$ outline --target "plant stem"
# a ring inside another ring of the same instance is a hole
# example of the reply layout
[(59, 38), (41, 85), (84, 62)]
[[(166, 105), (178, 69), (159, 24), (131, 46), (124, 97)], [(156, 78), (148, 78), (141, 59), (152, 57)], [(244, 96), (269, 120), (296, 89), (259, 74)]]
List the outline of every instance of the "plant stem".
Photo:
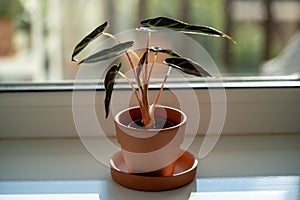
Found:
[(154, 56), (153, 61), (151, 65), (150, 70), (148, 76), (148, 81), (146, 82), (150, 83), (150, 79), (154, 66), (155, 62), (157, 58), (158, 53), (156, 52)]
[(146, 116), (145, 117), (144, 115), (145, 119), (143, 119), (143, 124), (147, 126), (151, 120), (149, 120), (149, 105), (148, 94), (148, 90), (149, 84), (147, 79), (148, 71), (148, 65), (149, 53), (148, 53), (150, 38), (150, 31), (147, 37), (146, 52), (146, 59), (144, 65), (146, 66), (143, 69), (143, 87), (142, 98), (143, 108)]
[(139, 105), (140, 105), (140, 108), (142, 106), (142, 102), (141, 102), (137, 92), (136, 89), (132, 83), (128, 78), (126, 75), (119, 71), (118, 70), (118, 74), (128, 82), (132, 89), (135, 95)]
[(167, 79), (170, 74), (172, 68), (170, 66), (168, 70), (168, 71), (162, 83), (160, 90), (155, 99), (152, 105), (154, 108), (158, 102), (161, 95), (163, 91), (163, 89), (167, 80)]
[[(153, 68), (154, 62), (152, 64), (150, 71), (148, 75), (148, 54), (147, 54), (144, 71), (143, 78), (143, 86), (142, 88), (138, 86), (139, 95), (136, 89), (132, 83), (126, 76), (126, 75), (119, 71), (118, 74), (126, 80), (127, 80), (133, 91), (140, 107), (141, 112), (142, 116), (142, 122), (145, 127), (153, 127), (154, 125), (154, 116), (152, 116), (152, 111), (150, 114), (149, 109), (148, 90), (150, 78), (150, 74), (151, 74)], [(134, 75), (134, 77), (137, 83), (141, 82), (140, 81), (140, 77), (137, 77), (137, 74), (132, 60), (128, 52), (125, 52)], [(118, 43), (122, 42), (115, 36), (109, 33), (104, 32), (103, 35), (110, 37)], [(151, 34), (150, 31), (147, 38), (147, 51), (149, 48), (149, 46)], [(131, 49), (130, 52), (134, 55), (137, 60), (140, 60), (139, 56), (133, 51)], [(155, 61), (156, 59), (156, 54), (155, 56)]]
[(129, 52), (135, 57), (138, 62), (140, 58), (136, 52), (132, 50), (128, 50), (128, 52)]
[[(134, 75), (134, 77), (137, 83), (139, 78), (139, 76), (138, 78), (136, 72), (135, 67), (129, 54), (127, 53), (129, 52), (125, 52), (126, 55), (132, 70)], [(137, 100), (141, 107), (142, 103), (141, 105), (141, 100), (139, 95), (137, 95), (136, 90), (133, 86), (132, 84), (127, 77), (123, 74), (124, 75), (123, 77), (120, 73), (121, 76), (131, 83), (131, 86), (134, 91), (136, 95), (135, 95)], [(118, 43), (121, 43), (121, 41), (115, 36), (109, 33), (103, 32), (102, 34), (113, 39), (114, 40)], [(139, 86), (138, 88), (139, 92), (142, 97), (143, 92), (141, 88)], [(130, 52), (134, 52), (133, 54), (139, 61), (139, 56), (133, 51)]]
[(152, 127), (154, 125), (154, 121), (152, 119), (150, 115), (152, 114), (149, 113), (149, 109), (148, 92), (148, 84), (144, 84), (144, 87), (142, 96), (142, 100), (143, 106), (141, 108), (142, 118), (142, 122), (145, 127)]

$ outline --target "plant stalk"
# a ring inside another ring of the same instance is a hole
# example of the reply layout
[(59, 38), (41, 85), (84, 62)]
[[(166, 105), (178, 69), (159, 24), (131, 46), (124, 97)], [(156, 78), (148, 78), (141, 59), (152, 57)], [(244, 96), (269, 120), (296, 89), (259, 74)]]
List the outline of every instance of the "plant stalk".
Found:
[(118, 73), (121, 77), (125, 79), (131, 87), (135, 95), (137, 100), (140, 107), (143, 105), (136, 90), (136, 89), (132, 83), (128, 78), (126, 75), (119, 71), (118, 72)]
[[(119, 74), (123, 77), (130, 83), (133, 90), (135, 94), (137, 100), (141, 108), (142, 106), (143, 108), (142, 99), (141, 101), (140, 97), (141, 96), (143, 96), (143, 92), (141, 88), (139, 86), (138, 89), (140, 94), (140, 96), (137, 93), (135, 88), (134, 88), (132, 84), (127, 77), (123, 74), (121, 74), (123, 75)], [(135, 67), (131, 58), (129, 54), (127, 53), (129, 52), (125, 52), (126, 55), (132, 70), (136, 81), (138, 82), (139, 76), (138, 78), (135, 70)], [(118, 43), (121, 43), (121, 41), (115, 36), (109, 33), (103, 32), (102, 34), (113, 39), (114, 40)], [(133, 55), (139, 59), (138, 55), (133, 51), (131, 51), (135, 53)]]
[(157, 95), (152, 105), (151, 106), (155, 107), (158, 102), (160, 97), (162, 93), (166, 82), (168, 77), (169, 77), (170, 73), (172, 68), (170, 66), (168, 70), (168, 71), (163, 81), (158, 94)]
[[(154, 113), (151, 113), (150, 110), (148, 94), (149, 87), (149, 83), (150, 81), (148, 77), (149, 77), (148, 67), (149, 57), (149, 53), (147, 53), (145, 64), (145, 67), (143, 68), (144, 72), (143, 75), (143, 81), (142, 100), (143, 105), (142, 110), (142, 122), (145, 127), (149, 128), (154, 127), (155, 123), (154, 117)], [(149, 51), (150, 37), (151, 39), (151, 32), (148, 32), (147, 42), (146, 47), (146, 51)]]

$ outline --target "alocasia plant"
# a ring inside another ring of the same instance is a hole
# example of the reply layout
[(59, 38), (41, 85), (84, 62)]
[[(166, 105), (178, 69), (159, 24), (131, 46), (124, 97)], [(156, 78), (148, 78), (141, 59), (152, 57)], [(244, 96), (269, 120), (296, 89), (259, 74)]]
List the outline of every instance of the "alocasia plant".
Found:
[[(117, 37), (104, 31), (108, 24), (107, 21), (99, 26), (84, 38), (75, 46), (72, 56), (72, 61), (77, 62), (80, 64), (85, 64), (98, 62), (116, 57), (125, 54), (132, 69), (137, 88), (120, 70), (122, 63), (110, 65), (105, 77), (104, 84), (106, 93), (104, 102), (105, 102), (106, 119), (108, 117), (110, 108), (110, 102), (117, 74), (127, 80), (133, 91), (140, 108), (142, 116), (141, 122), (144, 127), (149, 128), (155, 128), (154, 110), (162, 93), (165, 84), (172, 68), (177, 69), (187, 74), (203, 77), (212, 77), (205, 69), (195, 62), (188, 58), (183, 57), (171, 49), (166, 49), (159, 46), (149, 47), (149, 43), (151, 36), (151, 32), (170, 30), (176, 31), (187, 34), (201, 34), (211, 36), (221, 37), (234, 41), (230, 36), (212, 27), (195, 25), (190, 24), (174, 19), (166, 17), (157, 17), (141, 21), (142, 26), (136, 29), (149, 32), (145, 49), (145, 50), (140, 58), (134, 51), (129, 49), (134, 45), (134, 41), (121, 42)], [(161, 87), (153, 103), (150, 106), (148, 95), (148, 91), (152, 72), (154, 69), (154, 65), (158, 54), (165, 54), (168, 56), (163, 63), (170, 67), (161, 85)], [(110, 37), (116, 41), (116, 45), (106, 49), (104, 49), (80, 61), (75, 58), (88, 44), (101, 35)], [(139, 62), (135, 65), (131, 57), (131, 55), (135, 56)], [(149, 56), (154, 56), (150, 64), (149, 62)]]

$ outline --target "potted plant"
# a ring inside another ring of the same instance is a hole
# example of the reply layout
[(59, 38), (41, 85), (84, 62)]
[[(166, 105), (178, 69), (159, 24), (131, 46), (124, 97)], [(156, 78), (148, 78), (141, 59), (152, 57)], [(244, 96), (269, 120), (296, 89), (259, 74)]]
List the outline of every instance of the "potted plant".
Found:
[[(134, 80), (130, 80), (125, 74), (120, 71), (122, 64), (121, 62), (109, 66), (105, 76), (104, 84), (105, 88), (105, 116), (108, 117), (110, 110), (110, 102), (115, 83), (115, 80), (118, 74), (127, 81), (132, 89), (137, 102), (139, 106), (133, 108), (129, 108), (118, 113), (115, 117), (115, 125), (117, 137), (122, 149), (122, 155), (125, 161), (129, 173), (147, 176), (154, 176), (161, 177), (173, 175), (175, 165), (174, 164), (181, 154), (180, 146), (183, 141), (186, 116), (182, 111), (170, 107), (157, 105), (170, 72), (173, 68), (181, 71), (187, 74), (203, 77), (211, 77), (210, 73), (195, 62), (188, 58), (183, 57), (171, 49), (167, 49), (160, 46), (149, 46), (152, 32), (169, 30), (181, 32), (187, 34), (201, 34), (226, 38), (233, 41), (231, 37), (220, 31), (214, 28), (189, 24), (178, 20), (166, 17), (157, 17), (141, 21), (141, 26), (138, 30), (148, 32), (147, 41), (141, 55), (129, 49), (134, 45), (134, 41), (121, 41), (115, 36), (104, 31), (107, 26), (107, 22), (103, 23), (94, 30), (79, 42), (75, 47), (72, 54), (72, 61), (82, 64), (94, 63), (124, 55), (127, 59), (134, 76)], [(158, 54), (163, 54), (167, 56), (162, 63), (169, 67), (156, 97), (152, 103), (149, 102), (148, 93), (152, 71), (157, 69), (156, 63)], [(91, 42), (101, 35), (112, 38), (117, 43), (113, 46), (99, 51), (79, 61), (75, 57)], [(136, 64), (133, 60), (137, 60)]]
[(20, 18), (24, 11), (24, 8), (22, 4), (19, 0), (0, 0), (0, 37), (1, 41), (0, 46), (0, 56), (6, 56), (14, 53), (13, 40), (15, 25)]

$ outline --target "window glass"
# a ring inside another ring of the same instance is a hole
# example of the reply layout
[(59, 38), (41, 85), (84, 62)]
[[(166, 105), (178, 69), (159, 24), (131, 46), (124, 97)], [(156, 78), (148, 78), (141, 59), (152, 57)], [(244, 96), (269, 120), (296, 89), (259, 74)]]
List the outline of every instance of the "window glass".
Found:
[[(170, 0), (55, 0), (0, 0), (0, 82), (15, 81), (47, 81), (70, 80), (75, 78), (79, 67), (70, 61), (71, 54), (75, 44), (98, 25), (106, 21), (110, 22), (108, 32), (116, 34), (136, 28), (142, 19), (158, 16), (166, 16), (176, 18), (191, 23), (212, 26), (221, 30), (232, 36), (238, 44), (233, 44), (224, 39), (193, 35), (189, 37), (198, 42), (210, 56), (224, 77), (251, 76), (284, 76), (290, 78), (298, 78), (300, 74), (300, 35), (299, 31), (300, 23), (300, 2), (296, 0)], [(179, 51), (189, 52), (187, 45), (181, 44)], [(197, 51), (190, 50), (191, 55), (197, 56)]]

